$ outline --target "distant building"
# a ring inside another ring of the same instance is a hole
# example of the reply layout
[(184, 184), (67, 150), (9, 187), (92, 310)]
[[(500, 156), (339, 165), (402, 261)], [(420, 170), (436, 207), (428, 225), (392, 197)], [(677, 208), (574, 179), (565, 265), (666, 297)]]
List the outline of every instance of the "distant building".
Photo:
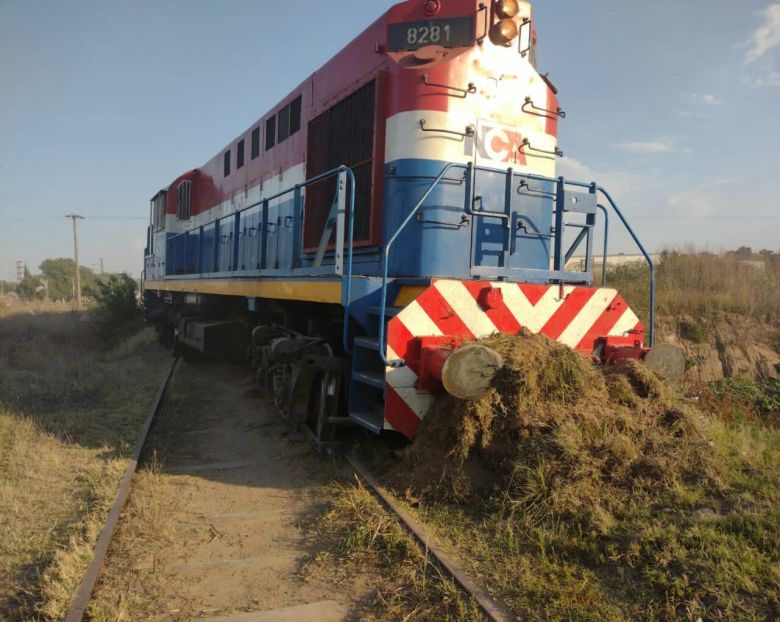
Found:
[[(639, 262), (643, 264), (646, 260), (643, 254), (624, 254), (608, 255), (606, 263), (608, 267), (612, 267)], [(566, 265), (566, 269), (570, 271), (584, 271), (585, 257), (574, 257), (569, 260)], [(602, 266), (602, 257), (598, 255), (594, 255), (594, 266)], [(657, 263), (661, 259), (661, 254), (657, 253), (651, 253), (650, 256), (653, 261)]]

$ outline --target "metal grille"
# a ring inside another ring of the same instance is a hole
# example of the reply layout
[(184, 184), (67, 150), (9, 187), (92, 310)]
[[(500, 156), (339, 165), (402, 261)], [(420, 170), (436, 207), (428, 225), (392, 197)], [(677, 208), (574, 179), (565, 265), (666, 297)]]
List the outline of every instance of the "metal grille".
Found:
[[(355, 242), (369, 241), (371, 222), (371, 202), (372, 188), (376, 82), (372, 80), (309, 123), (308, 130), (307, 165), (307, 177), (312, 177), (342, 165), (352, 168), (356, 177), (355, 208)], [(331, 178), (309, 187), (306, 193), (304, 232), (304, 247), (309, 248), (317, 247), (336, 192), (336, 179)]]
[(189, 220), (191, 216), (191, 181), (183, 181), (178, 185), (177, 192), (177, 217), (181, 220)]
[(166, 191), (159, 191), (152, 200), (152, 223), (155, 231), (159, 231), (165, 228)]

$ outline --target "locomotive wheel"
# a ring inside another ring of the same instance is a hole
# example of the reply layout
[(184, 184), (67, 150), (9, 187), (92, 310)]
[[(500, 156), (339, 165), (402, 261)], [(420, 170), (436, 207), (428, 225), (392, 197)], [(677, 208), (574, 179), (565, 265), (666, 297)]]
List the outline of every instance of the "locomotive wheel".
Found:
[(327, 368), (318, 372), (311, 385), (304, 423), (311, 433), (318, 447), (322, 444), (333, 440), (333, 426), (328, 422), (337, 415), (340, 395), (341, 376), (338, 369)]
[(329, 412), (327, 391), (328, 385), (327, 373), (323, 371), (318, 373), (312, 385), (307, 407), (305, 423), (315, 437), (315, 441), (319, 443), (325, 440), (325, 435), (327, 428), (328, 410)]

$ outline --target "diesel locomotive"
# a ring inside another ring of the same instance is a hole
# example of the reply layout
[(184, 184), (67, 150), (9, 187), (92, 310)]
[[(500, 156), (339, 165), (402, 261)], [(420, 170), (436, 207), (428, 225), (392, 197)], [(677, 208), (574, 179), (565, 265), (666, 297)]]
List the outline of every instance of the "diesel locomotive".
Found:
[[(362, 426), (374, 432), (395, 431), (412, 440), (436, 393), (448, 388), (442, 378), (449, 361), (475, 341), (496, 333), (516, 334), (523, 329), (541, 333), (601, 362), (645, 357), (652, 342), (652, 307), (647, 345), (644, 326), (616, 289), (594, 286), (595, 235), (611, 214), (629, 226), (610, 195), (600, 185), (556, 177), (559, 123), (565, 118), (554, 84), (537, 66), (537, 36), (530, 2), (520, 0), (408, 0), (395, 5), (201, 167), (183, 173), (151, 199), (143, 284), (146, 317), (157, 324), (163, 340), (179, 348), (251, 359), (259, 380), (271, 389), (280, 410), (292, 421), (304, 424), (317, 443), (327, 443), (341, 426)], [(490, 358), (478, 355), (462, 369), (479, 377), (479, 364), (491, 365)], [(576, 252), (584, 256), (583, 271), (566, 271), (567, 262)]]

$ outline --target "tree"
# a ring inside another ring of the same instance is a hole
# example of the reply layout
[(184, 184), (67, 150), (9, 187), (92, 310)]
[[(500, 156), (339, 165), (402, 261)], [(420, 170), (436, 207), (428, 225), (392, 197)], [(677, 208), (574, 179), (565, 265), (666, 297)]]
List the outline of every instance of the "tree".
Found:
[[(75, 269), (75, 263), (73, 259), (67, 258), (45, 259), (39, 266), (43, 276), (48, 281), (49, 297), (53, 299), (71, 299), (74, 293)], [(88, 267), (80, 266), (80, 271), (82, 290), (86, 292), (95, 288), (96, 282), (96, 274)]]
[(27, 267), (25, 265), (24, 277), (21, 282), (17, 285), (16, 290), (19, 295), (24, 299), (29, 301), (36, 300), (41, 300), (43, 297), (43, 293), (41, 289), (41, 282), (40, 277), (32, 275)]
[(143, 323), (140, 305), (136, 295), (138, 286), (135, 280), (125, 273), (117, 275), (112, 274), (95, 281), (94, 288), (85, 292), (96, 300), (96, 316), (102, 327), (101, 332), (108, 343), (113, 343), (139, 329)]

